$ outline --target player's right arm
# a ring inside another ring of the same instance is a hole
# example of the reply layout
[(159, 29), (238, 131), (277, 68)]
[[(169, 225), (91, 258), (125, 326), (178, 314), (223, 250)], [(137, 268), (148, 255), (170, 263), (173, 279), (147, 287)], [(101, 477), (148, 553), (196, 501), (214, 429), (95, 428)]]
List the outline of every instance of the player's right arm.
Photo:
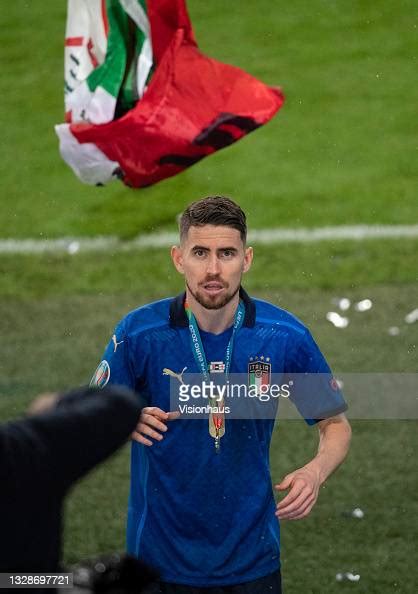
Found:
[(126, 318), (118, 324), (113, 333), (104, 352), (103, 357), (91, 379), (90, 386), (101, 388), (108, 384), (115, 384), (124, 386), (134, 390), (139, 388), (140, 370), (135, 369), (135, 356), (131, 351), (129, 337), (126, 327)]
[[(131, 388), (141, 394), (141, 387), (144, 383), (145, 370), (141, 367), (140, 360), (142, 359), (133, 349), (126, 326), (128, 321), (125, 317), (117, 326), (106, 348), (102, 359), (91, 381), (91, 386), (103, 387), (107, 384), (116, 384)], [(168, 430), (167, 422), (176, 418), (177, 414), (164, 411), (156, 407), (149, 406), (143, 408), (135, 429), (132, 435), (132, 439), (143, 445), (150, 446), (156, 441), (162, 441), (164, 433)]]

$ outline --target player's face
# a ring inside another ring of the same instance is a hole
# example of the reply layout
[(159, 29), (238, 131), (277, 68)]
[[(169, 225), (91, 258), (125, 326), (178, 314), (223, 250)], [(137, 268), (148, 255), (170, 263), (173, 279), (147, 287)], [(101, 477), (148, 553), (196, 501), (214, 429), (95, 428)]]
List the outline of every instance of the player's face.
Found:
[(201, 227), (190, 227), (187, 236), (179, 247), (172, 247), (172, 258), (177, 270), (184, 275), (188, 290), (198, 303), (207, 309), (220, 309), (232, 300), (239, 290), (243, 273), (248, 271), (251, 265), (253, 256), (252, 248), (245, 248), (238, 230), (225, 226), (206, 225)]

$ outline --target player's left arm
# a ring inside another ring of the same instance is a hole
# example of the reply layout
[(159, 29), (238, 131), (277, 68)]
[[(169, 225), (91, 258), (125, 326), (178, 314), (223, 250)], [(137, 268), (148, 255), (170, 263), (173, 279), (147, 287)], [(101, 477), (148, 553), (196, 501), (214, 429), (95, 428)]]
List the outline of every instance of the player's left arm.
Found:
[(351, 427), (344, 413), (322, 420), (317, 423), (319, 431), (319, 445), (317, 455), (304, 466), (285, 476), (281, 483), (274, 487), (279, 491), (288, 491), (287, 495), (277, 504), (276, 516), (280, 519), (302, 519), (308, 515), (317, 501), (320, 487), (343, 461), (348, 453), (351, 437)]

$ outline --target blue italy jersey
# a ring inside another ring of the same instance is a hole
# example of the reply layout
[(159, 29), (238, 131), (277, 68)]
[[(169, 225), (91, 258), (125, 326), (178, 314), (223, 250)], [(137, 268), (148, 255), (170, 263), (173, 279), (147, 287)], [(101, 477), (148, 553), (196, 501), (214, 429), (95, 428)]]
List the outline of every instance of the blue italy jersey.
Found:
[[(213, 438), (209, 435), (207, 419), (181, 419), (171, 421), (163, 440), (148, 447), (133, 441), (131, 459), (131, 480), (127, 531), (128, 551), (158, 570), (163, 581), (196, 586), (230, 585), (255, 580), (279, 569), (280, 544), (279, 529), (269, 469), (269, 448), (275, 419), (227, 419), (220, 453), (215, 455)], [(190, 343), (189, 323), (184, 310), (184, 294), (174, 299), (167, 299), (144, 306), (128, 314), (117, 327), (95, 376), (95, 383), (102, 385), (108, 382), (125, 385), (136, 390), (146, 398), (148, 405), (170, 411), (170, 377), (162, 372), (167, 369), (179, 374), (187, 368), (187, 373), (199, 373)], [(245, 321), (235, 335), (230, 374), (241, 373), (249, 375), (251, 363), (257, 360), (269, 361), (272, 373), (328, 373), (328, 365), (306, 327), (291, 314), (266, 302), (251, 299), (241, 288), (241, 297), (245, 306)], [(219, 335), (200, 332), (208, 363), (223, 361), (232, 328)], [(322, 418), (344, 411), (347, 407), (338, 389), (329, 389), (321, 400)]]

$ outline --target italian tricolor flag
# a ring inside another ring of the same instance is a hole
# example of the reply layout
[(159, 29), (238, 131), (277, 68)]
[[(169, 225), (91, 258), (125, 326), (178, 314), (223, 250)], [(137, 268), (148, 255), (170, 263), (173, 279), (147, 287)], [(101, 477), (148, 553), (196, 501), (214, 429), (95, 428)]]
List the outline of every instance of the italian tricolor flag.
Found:
[(65, 46), (65, 101), (66, 123), (56, 126), (62, 156), (82, 181), (91, 184), (103, 184), (117, 177), (132, 187), (144, 187), (176, 174), (208, 155), (231, 144), (271, 119), (283, 103), (283, 95), (278, 88), (269, 87), (240, 69), (204, 56), (198, 49), (184, 0), (68, 0), (67, 24)]

